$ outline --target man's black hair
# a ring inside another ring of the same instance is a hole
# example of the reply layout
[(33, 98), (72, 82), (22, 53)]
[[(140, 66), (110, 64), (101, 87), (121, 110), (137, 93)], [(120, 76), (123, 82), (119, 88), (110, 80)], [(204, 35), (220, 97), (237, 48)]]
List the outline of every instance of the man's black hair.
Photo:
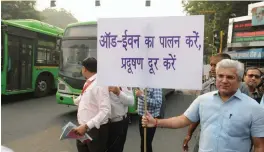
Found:
[(222, 59), (231, 59), (231, 56), (229, 54), (223, 53), (219, 53), (217, 54), (213, 57), (218, 57)]
[(82, 63), (82, 64), (89, 72), (93, 72), (96, 73), (97, 71), (97, 60), (96, 59), (92, 57), (87, 57), (89, 58), (84, 59)]
[(249, 70), (255, 70), (259, 71), (261, 77), (263, 74), (262, 72), (259, 68), (255, 67), (250, 67), (246, 68), (245, 72), (245, 76)]

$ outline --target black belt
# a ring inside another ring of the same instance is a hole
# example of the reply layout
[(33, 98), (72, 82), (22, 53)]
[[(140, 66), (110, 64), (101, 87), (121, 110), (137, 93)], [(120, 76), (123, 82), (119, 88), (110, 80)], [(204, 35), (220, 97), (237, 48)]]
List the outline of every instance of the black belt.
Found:
[(117, 122), (124, 120), (127, 118), (127, 114), (123, 115), (125, 116), (121, 116), (110, 119), (110, 123)]

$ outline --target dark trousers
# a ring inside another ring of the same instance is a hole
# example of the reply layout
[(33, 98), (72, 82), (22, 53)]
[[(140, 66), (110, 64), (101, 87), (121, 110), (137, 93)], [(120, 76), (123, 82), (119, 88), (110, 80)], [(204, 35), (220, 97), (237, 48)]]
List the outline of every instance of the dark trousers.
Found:
[(127, 117), (121, 121), (115, 122), (111, 122), (109, 125), (109, 134), (108, 147), (108, 151), (106, 152), (123, 152), (123, 150), (126, 139), (128, 127), (128, 117)]
[[(153, 151), (152, 148), (152, 142), (155, 134), (156, 128), (154, 127), (152, 128), (147, 128), (146, 131), (146, 144), (147, 152), (151, 152)], [(140, 116), (139, 119), (139, 128), (141, 139), (141, 152), (144, 152), (144, 128), (142, 126), (142, 116)]]
[(106, 125), (101, 125), (99, 129), (95, 128), (91, 129), (88, 133), (92, 138), (93, 140), (91, 142), (87, 143), (83, 143), (78, 140), (77, 141), (77, 148), (78, 152), (103, 152), (107, 151), (107, 145), (109, 129), (109, 124), (104, 124)]

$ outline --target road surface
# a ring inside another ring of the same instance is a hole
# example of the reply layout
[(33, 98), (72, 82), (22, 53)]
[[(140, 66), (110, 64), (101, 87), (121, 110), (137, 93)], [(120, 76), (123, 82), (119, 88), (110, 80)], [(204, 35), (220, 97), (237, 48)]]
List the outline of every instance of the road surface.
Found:
[[(29, 95), (6, 97), (2, 100), (2, 145), (6, 146), (12, 149), (16, 152), (75, 152), (77, 151), (74, 140), (68, 140), (60, 141), (59, 139), (61, 132), (61, 127), (69, 121), (76, 122), (76, 107), (70, 107), (63, 105), (58, 105), (55, 100), (55, 96), (54, 94), (50, 96), (42, 98), (33, 98)], [(187, 132), (187, 128), (175, 130), (171, 129), (158, 128), (154, 137), (153, 146), (154, 151), (159, 152), (178, 152), (182, 151), (181, 148), (182, 141)], [(167, 97), (166, 106), (166, 112), (165, 117), (168, 117), (178, 115), (184, 112), (194, 98), (195, 96), (175, 93)], [(140, 137), (138, 127), (138, 121), (136, 116), (134, 116), (133, 121), (128, 130), (127, 140), (125, 145), (124, 152), (131, 152), (140, 151)], [(191, 149), (194, 144), (194, 138), (190, 144)]]

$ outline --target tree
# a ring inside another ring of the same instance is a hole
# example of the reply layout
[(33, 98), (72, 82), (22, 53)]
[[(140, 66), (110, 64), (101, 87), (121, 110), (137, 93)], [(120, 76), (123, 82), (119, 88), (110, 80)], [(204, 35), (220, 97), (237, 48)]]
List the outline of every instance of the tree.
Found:
[(48, 23), (52, 25), (57, 26), (64, 29), (68, 24), (78, 22), (78, 20), (69, 12), (68, 12), (64, 9), (62, 9), (58, 10), (49, 8), (44, 10), (41, 13), (41, 15), (45, 18), (41, 21)]
[(4, 19), (33, 19), (40, 20), (43, 18), (40, 16), (40, 12), (36, 10), (35, 9), (34, 7), (36, 3), (35, 1), (1, 1), (1, 18)]
[(248, 4), (253, 3), (249, 1), (195, 1), (190, 1), (182, 0), (182, 2), (184, 9), (187, 13), (189, 15), (205, 15), (205, 36), (204, 40), (205, 55), (210, 55), (217, 52), (212, 51), (217, 49), (213, 47), (213, 31), (215, 30), (219, 30), (217, 31), (223, 30), (225, 34), (223, 38), (223, 48), (226, 48), (229, 19), (230, 18), (237, 16), (237, 17), (242, 16), (246, 16), (248, 13)]
[(36, 1), (2, 1), (1, 4), (1, 18), (4, 19), (33, 19), (45, 22), (58, 27), (64, 28), (70, 23), (74, 23), (79, 21), (69, 12), (68, 12), (64, 9), (62, 9), (58, 10), (49, 8), (42, 11), (42, 12), (35, 10)]

